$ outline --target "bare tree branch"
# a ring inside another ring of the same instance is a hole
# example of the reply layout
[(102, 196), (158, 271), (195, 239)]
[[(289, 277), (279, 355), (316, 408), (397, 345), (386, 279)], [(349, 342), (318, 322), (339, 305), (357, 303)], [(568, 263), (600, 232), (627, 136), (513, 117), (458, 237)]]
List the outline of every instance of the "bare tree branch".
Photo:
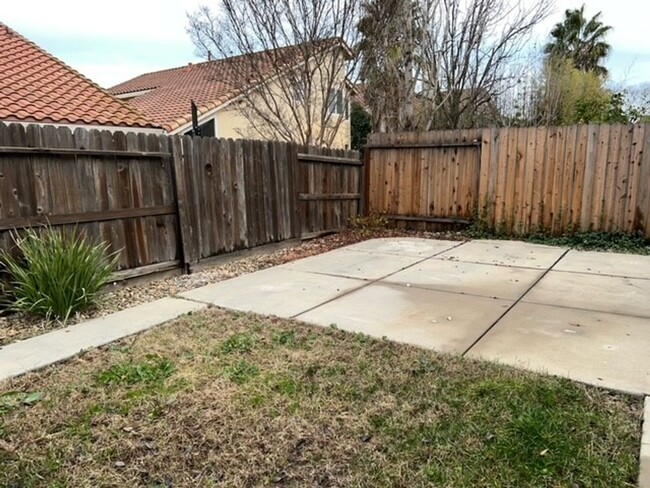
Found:
[[(505, 91), (515, 85), (518, 77), (513, 74), (512, 66), (524, 52), (526, 44), (534, 27), (549, 14), (552, 4), (543, 0), (528, 1), (518, 0), (368, 0), (364, 5), (364, 16), (359, 27), (364, 37), (361, 44), (363, 75), (366, 82), (374, 120), (380, 122), (375, 131), (410, 130), (414, 125), (421, 130), (472, 127), (487, 123), (486, 119), (498, 118), (496, 100)], [(399, 88), (395, 102), (395, 90), (376, 81), (386, 79)], [(390, 8), (391, 23), (382, 22), (381, 14)], [(408, 107), (412, 102), (416, 108), (411, 115)], [(382, 44), (382, 39), (389, 39), (389, 45)]]
[(217, 13), (204, 6), (189, 16), (188, 31), (199, 54), (208, 57), (229, 58), (239, 56), (229, 63), (230, 74), (227, 78), (235, 89), (244, 86), (255, 88), (242, 91), (237, 110), (247, 118), (252, 128), (259, 137), (296, 141), (303, 144), (331, 146), (345, 117), (331, 109), (338, 91), (344, 89), (346, 83), (353, 82), (356, 75), (355, 58), (348, 47), (356, 44), (358, 13), (358, 0), (219, 0)]

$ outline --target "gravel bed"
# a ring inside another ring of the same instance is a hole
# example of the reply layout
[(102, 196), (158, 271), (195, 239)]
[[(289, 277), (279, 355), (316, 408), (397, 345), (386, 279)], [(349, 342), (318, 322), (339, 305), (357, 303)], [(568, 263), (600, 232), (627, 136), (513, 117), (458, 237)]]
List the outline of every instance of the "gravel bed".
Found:
[(23, 314), (12, 314), (0, 318), (0, 347), (11, 343), (93, 318), (104, 316), (124, 309), (217, 282), (317, 254), (372, 238), (387, 237), (414, 237), (464, 240), (463, 236), (456, 232), (428, 232), (391, 229), (378, 229), (376, 230), (348, 230), (335, 234), (301, 243), (295, 246), (263, 254), (257, 254), (210, 267), (188, 275), (181, 275), (155, 280), (142, 284), (127, 286), (118, 285), (104, 295), (98, 307), (70, 318), (66, 324), (56, 321), (48, 321)]

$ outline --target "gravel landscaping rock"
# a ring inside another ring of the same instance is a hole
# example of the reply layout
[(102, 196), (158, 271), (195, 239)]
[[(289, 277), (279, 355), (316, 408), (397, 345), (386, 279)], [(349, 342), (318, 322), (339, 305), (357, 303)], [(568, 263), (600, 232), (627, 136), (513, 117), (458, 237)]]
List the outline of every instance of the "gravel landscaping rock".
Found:
[(393, 229), (365, 229), (363, 230), (348, 230), (302, 243), (273, 252), (257, 254), (210, 267), (188, 275), (181, 275), (160, 279), (155, 279), (147, 283), (128, 286), (117, 285), (105, 294), (99, 307), (73, 317), (65, 324), (41, 319), (23, 314), (12, 314), (0, 318), (0, 347), (4, 345), (89, 319), (99, 317), (147, 302), (174, 295), (199, 287), (317, 254), (372, 238), (389, 237), (416, 237), (461, 240), (465, 239), (460, 232), (443, 232), (439, 233)]

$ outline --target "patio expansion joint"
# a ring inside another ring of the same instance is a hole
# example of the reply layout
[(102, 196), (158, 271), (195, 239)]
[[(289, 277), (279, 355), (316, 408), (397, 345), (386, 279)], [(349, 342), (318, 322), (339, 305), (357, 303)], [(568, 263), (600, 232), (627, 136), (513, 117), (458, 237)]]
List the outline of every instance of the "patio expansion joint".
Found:
[(631, 313), (626, 313), (618, 312), (607, 310), (596, 310), (592, 308), (583, 308), (579, 307), (556, 304), (547, 303), (536, 301), (532, 301), (524, 300), (523, 297), (518, 300), (522, 303), (534, 305), (538, 305), (550, 307), (559, 308), (567, 310), (573, 310), (590, 312), (625, 317), (629, 317), (649, 320), (650, 316), (646, 315), (642, 315)]
[(545, 270), (515, 301), (501, 314), (496, 319), (474, 342), (461, 353), (461, 356), (466, 356), (472, 348), (473, 348), (497, 325), (517, 304), (521, 302), (526, 295), (561, 261), (570, 250), (571, 249), (566, 249), (555, 261), (552, 265)]
[[(527, 266), (496, 263), (489, 263), (485, 262), (466, 259), (452, 259), (439, 256), (440, 253), (428, 258), (439, 261), (443, 261), (455, 263), (474, 264), (486, 266), (517, 269), (530, 270), (539, 271), (545, 269), (542, 267)], [(557, 262), (552, 265), (553, 267)], [(472, 242), (471, 240), (466, 242)]]
[[(392, 272), (386, 275), (373, 280), (365, 280), (358, 278), (352, 278), (366, 282), (363, 285), (343, 293), (312, 307), (295, 314), (290, 317), (292, 319), (304, 314), (308, 313), (320, 307), (330, 303), (350, 294), (360, 290), (405, 270), (418, 265), (425, 261), (433, 258), (443, 253), (456, 249), (470, 241), (462, 241), (450, 248), (436, 253), (419, 260), (409, 265)], [(318, 274), (328, 276), (341, 276), (339, 275), (331, 275), (324, 273), (315, 272), (312, 274)]]
[(578, 271), (572, 270), (554, 269), (553, 271), (557, 273), (576, 274), (594, 276), (599, 276), (615, 278), (629, 279), (638, 280), (642, 280), (649, 281), (650, 277), (629, 276), (621, 275), (617, 275), (605, 273), (597, 273), (589, 271)]
[[(456, 295), (460, 295), (464, 296), (471, 297), (481, 298), (489, 300), (500, 300), (508, 302), (515, 301), (511, 298), (506, 298), (504, 297), (483, 295), (476, 293), (470, 293), (458, 291), (453, 291), (431, 287), (426, 286), (417, 284), (409, 284), (394, 282), (387, 282), (388, 285), (405, 288), (410, 288), (419, 290), (430, 291), (440, 293)], [(383, 281), (386, 277), (382, 278)]]

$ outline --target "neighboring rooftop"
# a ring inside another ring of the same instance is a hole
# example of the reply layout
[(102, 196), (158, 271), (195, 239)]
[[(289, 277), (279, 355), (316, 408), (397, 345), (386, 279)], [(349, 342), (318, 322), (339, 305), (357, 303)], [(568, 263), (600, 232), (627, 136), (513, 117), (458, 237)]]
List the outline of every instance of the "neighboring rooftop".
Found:
[(90, 125), (99, 125), (138, 128), (155, 128), (160, 127), (126, 103), (117, 99), (97, 85), (4, 24), (0, 22), (0, 120), (42, 123)]
[[(128, 98), (131, 105), (170, 132), (177, 129), (191, 121), (191, 101), (195, 101), (200, 116), (234, 99), (244, 92), (256, 86), (276, 73), (278, 66), (291, 66), (304, 57), (297, 51), (304, 46), (289, 46), (273, 50), (262, 51), (257, 53), (198, 63), (144, 74), (109, 88), (109, 92), (119, 97)], [(321, 48), (329, 49), (334, 46), (344, 45), (339, 39), (334, 38), (318, 41)], [(248, 76), (241, 76), (245, 72), (250, 72)], [(131, 94), (136, 97), (130, 99)]]

